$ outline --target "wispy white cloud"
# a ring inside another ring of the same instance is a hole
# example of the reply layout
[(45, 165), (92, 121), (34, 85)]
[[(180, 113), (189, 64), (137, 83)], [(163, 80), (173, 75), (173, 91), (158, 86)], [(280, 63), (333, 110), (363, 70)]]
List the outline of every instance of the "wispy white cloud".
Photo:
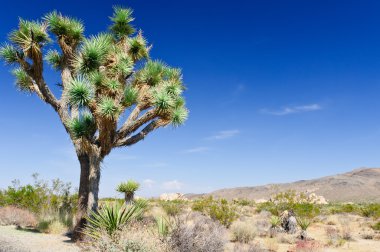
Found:
[(155, 184), (156, 182), (154, 180), (150, 179), (146, 179), (144, 180), (143, 181), (143, 186), (147, 188), (152, 188)]
[(210, 149), (209, 147), (199, 146), (201, 147), (197, 147), (189, 149), (183, 151), (183, 153), (203, 153), (209, 151)]
[(236, 130), (225, 130), (217, 132), (216, 134), (207, 138), (207, 139), (212, 140), (220, 140), (234, 137), (240, 133), (240, 130), (234, 129)]
[(279, 116), (282, 116), (292, 114), (310, 112), (317, 111), (322, 109), (322, 106), (318, 104), (309, 104), (307, 105), (296, 106), (290, 107), (285, 107), (281, 109), (277, 110), (262, 109), (261, 112), (262, 113)]
[(181, 190), (183, 186), (183, 183), (178, 181), (179, 180), (170, 180), (172, 181), (167, 181), (163, 183), (162, 184), (162, 188), (164, 188), (166, 190)]
[(167, 181), (162, 184), (162, 187), (166, 190), (179, 190), (183, 188), (184, 184), (181, 182), (177, 180), (173, 180), (171, 181)]

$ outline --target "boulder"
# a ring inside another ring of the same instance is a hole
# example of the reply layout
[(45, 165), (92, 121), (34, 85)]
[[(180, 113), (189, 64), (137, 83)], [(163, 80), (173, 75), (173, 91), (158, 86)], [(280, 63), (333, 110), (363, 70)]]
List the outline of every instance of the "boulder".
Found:
[(168, 201), (179, 200), (187, 200), (187, 198), (183, 195), (185, 194), (179, 193), (164, 193), (160, 195), (160, 200)]

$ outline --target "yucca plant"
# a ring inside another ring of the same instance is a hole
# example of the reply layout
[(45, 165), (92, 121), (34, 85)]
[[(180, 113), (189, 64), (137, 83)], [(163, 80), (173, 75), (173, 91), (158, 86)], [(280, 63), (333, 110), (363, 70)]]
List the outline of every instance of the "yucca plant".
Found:
[(155, 219), (157, 227), (158, 234), (162, 237), (167, 237), (169, 233), (169, 229), (170, 223), (167, 219), (161, 216), (160, 217), (156, 217)]
[(97, 212), (92, 211), (86, 218), (87, 222), (83, 233), (93, 238), (98, 239), (102, 236), (102, 231), (104, 231), (111, 237), (116, 231), (123, 229), (122, 228), (126, 225), (132, 221), (135, 220), (141, 216), (146, 208), (147, 204), (147, 201), (140, 201), (129, 205), (121, 204), (117, 202), (103, 205)]
[(269, 230), (269, 233), (271, 238), (275, 237), (280, 230), (281, 218), (278, 216), (272, 215), (274, 216), (271, 216), (270, 222), (271, 226)]
[(120, 183), (117, 187), (116, 190), (119, 192), (124, 193), (125, 197), (125, 203), (128, 204), (132, 203), (134, 200), (134, 196), (136, 191), (139, 189), (140, 185), (138, 182), (132, 180), (128, 180), (130, 181)]
[[(161, 127), (172, 125), (176, 127), (182, 125), (189, 116), (182, 93), (185, 90), (180, 69), (171, 67), (161, 61), (151, 59), (149, 54), (151, 47), (143, 36), (141, 31), (137, 33), (131, 22), (134, 20), (131, 9), (114, 6), (114, 13), (111, 17), (111, 24), (108, 31), (87, 37), (84, 34), (84, 25), (77, 19), (65, 16), (55, 11), (46, 15), (39, 21), (29, 21), (20, 19), (18, 28), (10, 33), (9, 42), (0, 47), (0, 56), (7, 64), (16, 67), (12, 72), (16, 79), (16, 84), (19, 90), (34, 94), (51, 106), (58, 115), (74, 146), (79, 160), (81, 169), (77, 218), (77, 225), (74, 230), (74, 239), (80, 238), (80, 231), (86, 222), (85, 216), (98, 208), (98, 194), (101, 171), (100, 166), (105, 157), (115, 148), (130, 146), (146, 138), (149, 133)], [(46, 62), (61, 75), (60, 92), (60, 99), (53, 93), (43, 75)], [(53, 38), (57, 42), (57, 46), (52, 45)], [(54, 47), (60, 50), (50, 49)]]
[(271, 226), (272, 228), (276, 228), (280, 226), (281, 222), (281, 218), (277, 216), (273, 215), (270, 220)]
[(301, 232), (300, 237), (302, 240), (306, 240), (308, 236), (307, 231), (308, 227), (311, 225), (311, 221), (309, 219), (305, 218), (299, 218), (301, 217), (297, 218), (296, 217), (297, 223), (301, 229)]

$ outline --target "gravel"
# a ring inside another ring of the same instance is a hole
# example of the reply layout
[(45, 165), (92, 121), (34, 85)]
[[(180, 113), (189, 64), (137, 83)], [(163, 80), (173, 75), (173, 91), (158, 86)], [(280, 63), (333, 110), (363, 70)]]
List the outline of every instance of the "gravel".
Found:
[(0, 226), (0, 252), (62, 252), (76, 252), (81, 250), (73, 243), (71, 243), (69, 238), (65, 236), (61, 235), (57, 235), (45, 234), (40, 233), (31, 231), (17, 230), (15, 226)]

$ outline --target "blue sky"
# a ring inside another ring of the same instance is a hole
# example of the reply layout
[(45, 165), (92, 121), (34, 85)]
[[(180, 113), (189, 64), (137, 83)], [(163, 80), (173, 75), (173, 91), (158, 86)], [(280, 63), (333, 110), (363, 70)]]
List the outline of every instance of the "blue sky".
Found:
[[(118, 196), (113, 187), (122, 180), (132, 178), (142, 183), (141, 195), (147, 196), (158, 195), (163, 192), (206, 192), (225, 187), (246, 186), (311, 178), (348, 171), (360, 167), (378, 167), (380, 163), (380, 98), (380, 1), (279, 1), (247, 1), (237, 0), (232, 2), (199, 0), (164, 1), (72, 1), (20, 1), (7, 1), (0, 10), (1, 19), (0, 38), (5, 41), (8, 32), (17, 26), (17, 18), (35, 19), (54, 9), (85, 21), (87, 35), (106, 30), (114, 4), (132, 7), (135, 12), (135, 26), (141, 28), (147, 38), (153, 45), (151, 56), (183, 69), (184, 79), (188, 88), (186, 95), (191, 116), (184, 127), (160, 129), (133, 147), (114, 151), (104, 162), (100, 190), (101, 196)], [(53, 110), (35, 97), (16, 92), (8, 67), (0, 66), (0, 140), (0, 188), (7, 187), (12, 179), (18, 178), (25, 183), (31, 181), (31, 174), (38, 171), (45, 180), (57, 177), (78, 186), (79, 166), (71, 143)], [(50, 71), (46, 71), (49, 83), (56, 83), (59, 79)]]

